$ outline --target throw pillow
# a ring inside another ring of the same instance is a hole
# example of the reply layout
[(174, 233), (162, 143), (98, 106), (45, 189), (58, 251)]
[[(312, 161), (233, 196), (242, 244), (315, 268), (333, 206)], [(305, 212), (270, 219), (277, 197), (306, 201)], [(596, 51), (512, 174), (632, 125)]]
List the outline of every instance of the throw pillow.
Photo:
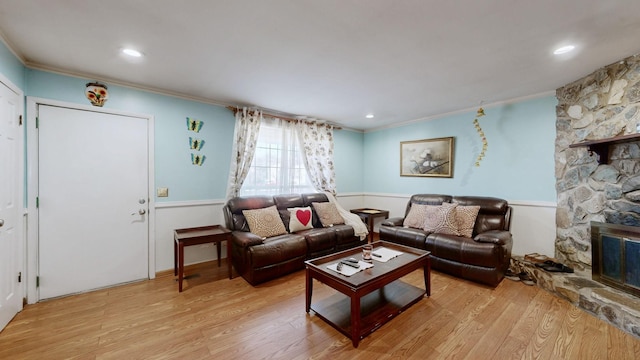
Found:
[(408, 214), (403, 222), (403, 226), (406, 227), (421, 229), (423, 228), (427, 212), (427, 207), (430, 205), (418, 204), (412, 204)]
[(289, 229), (290, 233), (313, 228), (312, 219), (312, 212), (310, 207), (301, 207), (299, 208), (288, 208), (290, 215)]
[(344, 220), (339, 213), (335, 204), (328, 202), (313, 202), (312, 205), (318, 216), (324, 228), (339, 224), (344, 224)]
[(458, 205), (456, 208), (456, 217), (458, 225), (458, 231), (460, 235), (466, 237), (471, 238), (472, 236), (475, 224), (480, 208), (480, 206), (462, 206)]
[(423, 229), (428, 232), (433, 233), (439, 233), (459, 236), (458, 225), (456, 219), (456, 210), (457, 204), (444, 203), (439, 206), (428, 206)]
[(270, 237), (285, 234), (287, 233), (284, 225), (280, 217), (277, 209), (275, 205), (265, 208), (250, 210), (244, 210), (242, 211), (248, 223), (250, 231), (264, 239)]

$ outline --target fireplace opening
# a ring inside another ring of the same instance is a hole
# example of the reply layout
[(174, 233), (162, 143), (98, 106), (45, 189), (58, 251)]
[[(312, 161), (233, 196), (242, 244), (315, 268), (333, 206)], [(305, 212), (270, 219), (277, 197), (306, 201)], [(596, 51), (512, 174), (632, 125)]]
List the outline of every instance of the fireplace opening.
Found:
[(592, 279), (610, 286), (640, 297), (640, 227), (597, 222), (591, 222), (592, 258)]

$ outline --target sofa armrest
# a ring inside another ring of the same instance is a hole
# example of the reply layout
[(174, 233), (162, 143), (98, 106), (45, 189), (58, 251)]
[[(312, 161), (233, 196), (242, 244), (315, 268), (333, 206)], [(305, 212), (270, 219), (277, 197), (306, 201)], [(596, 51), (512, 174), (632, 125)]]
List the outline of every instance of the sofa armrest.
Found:
[(400, 217), (393, 217), (395, 218), (391, 218), (384, 220), (381, 224), (381, 225), (386, 226), (403, 226), (404, 218)]
[(476, 242), (487, 243), (491, 243), (499, 245), (508, 245), (512, 243), (512, 235), (510, 232), (501, 230), (491, 230), (477, 235), (474, 239)]
[(232, 237), (235, 244), (243, 248), (250, 247), (248, 246), (258, 245), (263, 243), (263, 239), (254, 233), (242, 231), (232, 231)]

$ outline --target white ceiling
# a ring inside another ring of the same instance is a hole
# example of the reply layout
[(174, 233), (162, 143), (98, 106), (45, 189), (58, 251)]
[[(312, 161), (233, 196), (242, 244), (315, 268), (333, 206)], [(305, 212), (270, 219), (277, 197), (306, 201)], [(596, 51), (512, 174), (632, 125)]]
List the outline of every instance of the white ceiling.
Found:
[[(489, 104), (549, 92), (591, 73), (599, 68), (640, 52), (640, 1), (636, 0), (345, 0), (33, 0), (0, 0), (0, 30), (7, 44), (30, 67), (57, 71), (112, 83), (127, 84), (224, 105), (240, 106), (249, 105), (294, 116), (299, 115), (330, 121), (352, 129), (369, 130), (477, 107), (480, 103)], [(135, 47), (146, 55), (134, 62), (118, 52), (124, 47)], [(551, 51), (564, 44), (576, 44), (574, 53), (555, 57)], [(375, 119), (365, 119), (366, 113), (375, 113)]]

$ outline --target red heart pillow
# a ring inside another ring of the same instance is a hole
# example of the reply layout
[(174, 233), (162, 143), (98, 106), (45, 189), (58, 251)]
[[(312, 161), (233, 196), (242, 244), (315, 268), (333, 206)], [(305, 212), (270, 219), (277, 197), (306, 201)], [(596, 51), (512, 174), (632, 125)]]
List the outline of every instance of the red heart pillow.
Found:
[(312, 219), (312, 212), (311, 207), (298, 207), (296, 208), (288, 208), (290, 216), (289, 227), (289, 232), (292, 233), (307, 229), (313, 228)]
[(296, 217), (301, 224), (305, 226), (307, 226), (309, 223), (311, 219), (311, 210), (304, 210), (300, 209), (296, 211)]

